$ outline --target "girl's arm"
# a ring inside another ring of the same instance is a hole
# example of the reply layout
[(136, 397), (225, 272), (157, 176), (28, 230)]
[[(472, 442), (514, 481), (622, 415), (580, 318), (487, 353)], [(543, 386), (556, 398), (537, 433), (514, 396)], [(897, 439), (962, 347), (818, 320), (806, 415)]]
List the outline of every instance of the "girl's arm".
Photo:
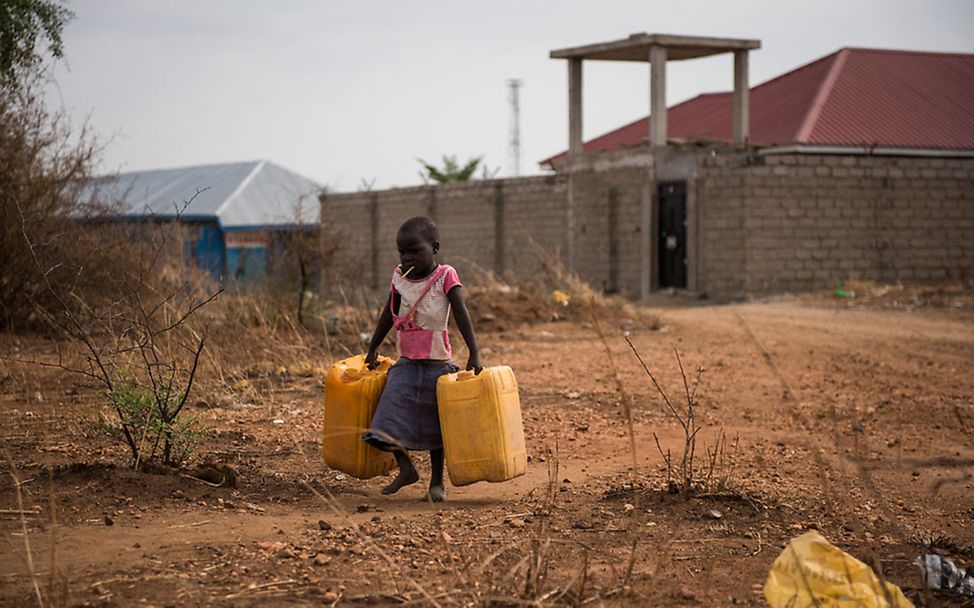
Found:
[(464, 299), (461, 286), (457, 285), (448, 292), (447, 296), (452, 308), (454, 319), (461, 334), (467, 346), (469, 352), (469, 356), (466, 368), (468, 370), (473, 369), (478, 375), (483, 368), (479, 356), (479, 348), (471, 320)]
[(393, 321), (391, 309), (393, 293), (390, 293), (389, 297), (380, 315), (371, 339), (365, 361), (366, 365), (369, 370), (373, 369), (378, 365), (377, 356), (377, 352), (383, 341), (393, 325)]

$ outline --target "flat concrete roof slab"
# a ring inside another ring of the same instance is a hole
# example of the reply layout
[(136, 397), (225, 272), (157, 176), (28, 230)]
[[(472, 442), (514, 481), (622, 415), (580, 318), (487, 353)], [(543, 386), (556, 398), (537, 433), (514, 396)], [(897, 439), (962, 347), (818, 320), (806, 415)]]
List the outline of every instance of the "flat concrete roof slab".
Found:
[(628, 61), (649, 62), (649, 46), (660, 45), (667, 48), (667, 57), (668, 61), (691, 59), (742, 50), (758, 50), (762, 44), (758, 40), (689, 36), (677, 35), (637, 33), (625, 39), (551, 51), (549, 57), (569, 59)]

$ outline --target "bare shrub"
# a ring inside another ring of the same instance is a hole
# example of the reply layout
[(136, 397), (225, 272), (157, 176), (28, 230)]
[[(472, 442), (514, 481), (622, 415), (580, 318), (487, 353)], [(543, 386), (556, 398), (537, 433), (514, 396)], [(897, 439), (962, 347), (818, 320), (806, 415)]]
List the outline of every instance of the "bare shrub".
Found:
[[(104, 218), (107, 210), (101, 206), (80, 204), (80, 194), (90, 179), (98, 150), (85, 126), (75, 133), (63, 114), (48, 111), (36, 92), (45, 82), (39, 76), (23, 89), (0, 92), (0, 202), (0, 326), (9, 330), (22, 330), (38, 324), (34, 303), (51, 306), (56, 300), (44, 283), (64, 286), (63, 292), (89, 296), (104, 289), (104, 280), (111, 267), (103, 262), (113, 257), (113, 241), (85, 238), (86, 225), (78, 220)], [(46, 276), (35, 272), (34, 256), (44, 261)], [(33, 247), (29, 248), (25, 233)]]
[[(696, 395), (705, 367), (698, 366), (692, 381), (688, 378), (681, 355), (674, 345), (673, 349), (683, 383), (683, 394), (686, 405), (678, 409), (643, 359), (627, 334), (625, 340), (666, 405), (667, 412), (679, 423), (684, 433), (682, 450), (678, 456), (674, 456), (670, 450), (664, 450), (656, 434), (653, 435), (658, 451), (663, 458), (667, 469), (667, 484), (668, 488), (686, 497), (700, 490), (722, 490), (727, 486), (731, 474), (726, 455), (727, 442), (726, 433), (719, 428), (713, 449), (705, 447), (706, 457), (704, 465), (698, 468), (697, 453), (697, 444), (698, 434), (702, 429), (696, 415)], [(735, 439), (734, 448), (738, 444)]]
[[(206, 341), (206, 330), (193, 322), (194, 313), (214, 299), (221, 290), (207, 285), (206, 279), (181, 264), (182, 228), (177, 221), (128, 224), (67, 220), (55, 225), (71, 231), (73, 225), (83, 226), (75, 235), (81, 250), (97, 249), (97, 243), (126, 243), (124, 252), (101, 260), (99, 265), (83, 265), (73, 272), (77, 281), (56, 282), (53, 276), (65, 264), (55, 257), (70, 252), (44, 248), (35, 242), (18, 199), (12, 202), (21, 214), (22, 237), (30, 258), (26, 270), (40, 281), (39, 294), (28, 298), (34, 312), (67, 341), (68, 347), (58, 346), (56, 362), (36, 360), (30, 362), (53, 366), (96, 382), (114, 414), (100, 426), (128, 447), (135, 468), (156, 458), (166, 465), (180, 465), (192, 451), (194, 432), (191, 419), (181, 418), (192, 391)], [(90, 294), (74, 287), (88, 277), (89, 272), (96, 275), (101, 287)], [(53, 228), (50, 234), (52, 241), (65, 237)]]

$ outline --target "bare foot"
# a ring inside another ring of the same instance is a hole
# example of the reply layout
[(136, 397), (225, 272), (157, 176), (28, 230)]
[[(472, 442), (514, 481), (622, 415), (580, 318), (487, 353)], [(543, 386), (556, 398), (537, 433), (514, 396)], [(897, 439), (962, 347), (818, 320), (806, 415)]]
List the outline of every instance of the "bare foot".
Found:
[(401, 470), (395, 479), (380, 491), (385, 495), (393, 494), (397, 492), (402, 488), (417, 482), (419, 477), (415, 469), (408, 469), (404, 470)]
[(428, 493), (428, 497), (430, 501), (435, 502), (441, 502), (445, 500), (445, 489), (442, 483), (437, 485), (430, 485)]

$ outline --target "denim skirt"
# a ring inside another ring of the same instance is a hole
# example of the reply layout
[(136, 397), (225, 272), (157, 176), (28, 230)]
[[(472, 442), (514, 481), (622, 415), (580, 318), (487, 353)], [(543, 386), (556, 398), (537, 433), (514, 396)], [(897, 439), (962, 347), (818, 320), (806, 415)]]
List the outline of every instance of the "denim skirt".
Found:
[(387, 372), (387, 380), (369, 429), (362, 438), (375, 447), (387, 450), (400, 447), (410, 450), (433, 450), (442, 448), (442, 438), (439, 420), (436, 393), (436, 384), (439, 376), (460, 370), (451, 360), (421, 360), (401, 357)]

